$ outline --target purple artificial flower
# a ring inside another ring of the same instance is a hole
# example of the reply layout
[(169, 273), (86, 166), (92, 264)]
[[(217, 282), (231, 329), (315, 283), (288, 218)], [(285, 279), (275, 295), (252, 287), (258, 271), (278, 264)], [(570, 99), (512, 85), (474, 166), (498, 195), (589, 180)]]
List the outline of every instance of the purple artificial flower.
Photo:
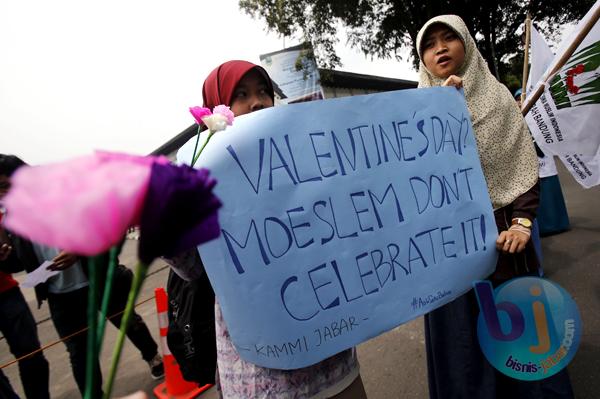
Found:
[(152, 167), (149, 186), (140, 221), (140, 239), (138, 251), (138, 255), (141, 261), (148, 265), (158, 256), (172, 257), (182, 252), (219, 236), (220, 232), (217, 211), (221, 204), (220, 200), (211, 192), (217, 181), (209, 176), (209, 171), (205, 169), (195, 169), (186, 165), (159, 164), (155, 163)]

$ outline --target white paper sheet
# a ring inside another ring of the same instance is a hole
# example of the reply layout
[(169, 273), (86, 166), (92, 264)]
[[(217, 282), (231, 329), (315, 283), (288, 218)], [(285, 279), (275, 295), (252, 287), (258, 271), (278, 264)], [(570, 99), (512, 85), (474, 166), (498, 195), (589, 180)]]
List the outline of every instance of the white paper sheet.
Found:
[(44, 261), (38, 268), (31, 272), (27, 274), (26, 279), (21, 284), (22, 287), (31, 288), (35, 286), (48, 280), (51, 277), (61, 272), (49, 270), (46, 268), (54, 263), (50, 261)]

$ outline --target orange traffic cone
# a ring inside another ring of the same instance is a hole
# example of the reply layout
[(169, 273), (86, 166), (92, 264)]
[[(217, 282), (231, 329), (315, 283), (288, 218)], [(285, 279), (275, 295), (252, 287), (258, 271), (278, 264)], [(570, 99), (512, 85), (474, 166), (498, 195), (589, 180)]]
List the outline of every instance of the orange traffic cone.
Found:
[(176, 360), (169, 350), (166, 339), (168, 326), (168, 315), (167, 294), (163, 288), (155, 288), (155, 296), (157, 308), (157, 313), (160, 331), (160, 341), (165, 372), (165, 381), (154, 388), (154, 394), (160, 399), (188, 399), (195, 398), (203, 392), (213, 386), (209, 384), (199, 388), (196, 383), (187, 381), (183, 378)]

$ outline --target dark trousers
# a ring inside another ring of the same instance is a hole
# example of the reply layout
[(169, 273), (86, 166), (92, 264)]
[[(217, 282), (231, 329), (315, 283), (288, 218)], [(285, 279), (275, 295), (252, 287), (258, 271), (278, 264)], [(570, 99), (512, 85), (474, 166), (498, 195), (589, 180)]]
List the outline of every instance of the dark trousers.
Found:
[(574, 396), (567, 368), (546, 379), (533, 381), (524, 381), (511, 378), (498, 371), (488, 362), (480, 348), (477, 336), (477, 319), (479, 311), (478, 303), (474, 291), (470, 291), (453, 301), (425, 315), (425, 332), (429, 390), (430, 399), (502, 399), (506, 398), (517, 399), (573, 399)]
[[(81, 330), (87, 326), (87, 315), (88, 287), (69, 292), (58, 294), (48, 294), (48, 301), (52, 319), (58, 334), (62, 338)], [(85, 387), (85, 376), (87, 341), (87, 333), (83, 332), (65, 341), (66, 348), (69, 353), (73, 374), (79, 389), (83, 395)], [(140, 316), (134, 312), (126, 335), (140, 351), (143, 359), (147, 361), (152, 359), (157, 353), (158, 348), (146, 325)], [(126, 276), (116, 274), (108, 312), (108, 316), (122, 311), (125, 307), (131, 282)], [(98, 383), (97, 392), (100, 392), (102, 378), (98, 362), (96, 366), (96, 379)], [(114, 326), (119, 328), (121, 323), (122, 315), (109, 319)]]
[(14, 391), (9, 381), (2, 371), (1, 369), (0, 372), (0, 399), (20, 399)]
[[(123, 314), (122, 313), (125, 308), (133, 279), (133, 274), (131, 270), (122, 265), (117, 265), (115, 273), (111, 298), (108, 308), (108, 316), (120, 313), (119, 315), (110, 319), (111, 323), (118, 329), (120, 327)], [(151, 334), (147, 326), (139, 314), (134, 311), (127, 331), (127, 337), (139, 350), (143, 359), (147, 361), (151, 360), (158, 352), (158, 347)], [(104, 291), (104, 280), (100, 280), (100, 292)], [(101, 306), (100, 302), (99, 298), (99, 306)]]
[[(0, 294), (0, 329), (6, 340), (12, 354), (17, 358), (21, 357), (40, 349), (40, 344), (34, 318), (19, 288), (15, 287)], [(49, 365), (41, 351), (18, 362), (21, 380), (25, 394), (28, 399), (37, 398), (49, 398)], [(3, 381), (0, 385), (5, 388), (9, 382), (4, 375)]]

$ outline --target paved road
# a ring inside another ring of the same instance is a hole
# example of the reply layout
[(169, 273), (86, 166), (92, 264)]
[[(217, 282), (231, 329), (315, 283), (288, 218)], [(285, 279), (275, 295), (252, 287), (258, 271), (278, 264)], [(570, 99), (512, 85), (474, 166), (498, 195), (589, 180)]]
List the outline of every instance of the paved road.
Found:
[[(600, 397), (600, 205), (600, 186), (586, 191), (573, 181), (559, 164), (560, 176), (573, 229), (565, 233), (543, 239), (544, 267), (547, 277), (557, 282), (570, 292), (579, 306), (583, 322), (584, 331), (579, 351), (569, 367), (577, 398), (592, 399)], [(361, 345), (358, 349), (362, 375), (370, 399), (406, 398), (427, 398), (426, 373), (422, 319), (419, 318)], [(150, 378), (147, 366), (133, 346), (129, 342), (125, 347), (115, 391), (116, 396), (140, 389), (150, 393), (157, 383)], [(53, 398), (68, 399), (79, 397), (70, 369), (68, 357), (62, 343), (44, 351), (51, 364), (51, 392)], [(155, 287), (165, 286), (167, 271), (164, 265), (158, 262), (153, 265), (140, 297), (144, 299), (152, 296)], [(41, 340), (45, 344), (55, 341), (57, 337), (53, 325), (48, 319), (47, 305), (40, 310), (34, 309)], [(138, 312), (143, 316), (154, 336), (159, 337), (154, 302), (150, 301), (138, 308)], [(109, 326), (102, 356), (103, 371), (106, 375), (110, 362), (110, 353), (116, 334), (116, 329)], [(132, 239), (128, 244), (121, 261), (131, 266), (135, 263), (135, 243)], [(18, 392), (22, 394), (16, 366), (10, 366), (4, 370)], [(4, 339), (0, 343), (0, 365), (12, 360)], [(33, 310), (34, 306), (33, 290), (23, 289)], [(202, 398), (211, 399), (216, 397), (215, 392), (208, 392)]]

